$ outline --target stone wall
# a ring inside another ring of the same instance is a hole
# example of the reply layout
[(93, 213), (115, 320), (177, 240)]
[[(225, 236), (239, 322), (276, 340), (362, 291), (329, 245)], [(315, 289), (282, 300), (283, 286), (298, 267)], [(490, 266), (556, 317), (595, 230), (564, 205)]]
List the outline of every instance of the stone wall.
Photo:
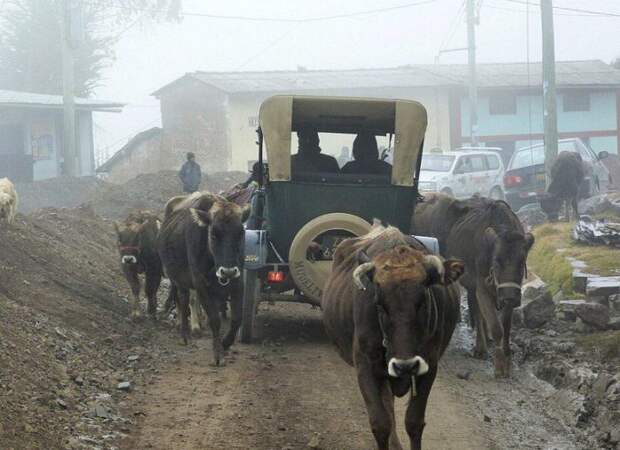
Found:
[(208, 173), (228, 170), (230, 163), (230, 154), (226, 119), (227, 99), (223, 93), (197, 81), (189, 80), (167, 89), (161, 93), (161, 102), (162, 124), (164, 132), (161, 149), (161, 169), (168, 170), (177, 170), (185, 160), (185, 154), (190, 151), (195, 153), (197, 162), (201, 165), (203, 172)]
[(166, 169), (162, 164), (161, 145), (162, 141), (161, 137), (161, 133), (157, 133), (152, 136), (135, 144), (132, 149), (116, 161), (107, 173), (106, 181), (118, 184), (122, 184), (136, 177), (137, 175), (149, 173), (156, 173)]

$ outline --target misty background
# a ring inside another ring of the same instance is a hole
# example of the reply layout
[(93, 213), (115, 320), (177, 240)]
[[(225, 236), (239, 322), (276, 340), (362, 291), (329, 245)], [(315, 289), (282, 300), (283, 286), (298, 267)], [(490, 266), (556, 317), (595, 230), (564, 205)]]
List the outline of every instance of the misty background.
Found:
[[(402, 0), (328, 0), (321, 2), (310, 0), (241, 0), (225, 1), (183, 0), (178, 21), (145, 20), (152, 12), (145, 8), (130, 23), (119, 25), (114, 62), (103, 71), (103, 78), (93, 97), (128, 103), (121, 114), (95, 114), (95, 150), (100, 160), (109, 157), (139, 131), (160, 125), (159, 102), (149, 94), (189, 71), (251, 71), (294, 70), (301, 66), (310, 69), (340, 69), (394, 67), (410, 64), (434, 63), (440, 50), (467, 46), (463, 0), (427, 0), (407, 3)], [(528, 60), (533, 62), (541, 60), (541, 32), (539, 3), (514, 0), (480, 0), (478, 4), (480, 20), (477, 30), (477, 62), (514, 62)], [(555, 0), (554, 7), (586, 9), (607, 12), (609, 17), (555, 9), (555, 60), (600, 59), (608, 63), (620, 56), (620, 0)], [(441, 54), (438, 63), (466, 63), (467, 52), (462, 51)], [(292, 23), (289, 19), (306, 19), (353, 14), (353, 16)], [(371, 9), (373, 13), (357, 14)]]

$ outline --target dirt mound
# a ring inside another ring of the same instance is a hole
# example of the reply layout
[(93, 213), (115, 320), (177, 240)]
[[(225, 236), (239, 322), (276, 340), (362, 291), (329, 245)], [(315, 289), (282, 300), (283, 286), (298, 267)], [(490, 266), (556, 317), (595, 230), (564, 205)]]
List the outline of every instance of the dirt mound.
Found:
[[(111, 226), (85, 207), (76, 209), (44, 209), (29, 217), (19, 216), (11, 229), (0, 229), (0, 438), (1, 448), (78, 448), (99, 432), (114, 433), (113, 427), (122, 423), (105, 404), (121, 394), (116, 388), (119, 368), (123, 368), (129, 350), (141, 342), (145, 327), (137, 327), (128, 321), (128, 307), (122, 296), (127, 290), (120, 274)], [(106, 416), (109, 426), (103, 427), (102, 416)]]
[[(148, 209), (154, 211), (161, 211), (166, 203), (171, 197), (182, 194), (182, 187), (176, 171), (163, 171), (152, 174), (142, 174), (122, 185), (108, 185), (94, 193), (88, 202), (98, 215), (116, 220), (125, 218), (130, 212), (136, 209)], [(247, 174), (240, 172), (221, 172), (204, 176), (200, 189), (216, 193), (229, 188), (247, 178)]]
[(95, 177), (62, 177), (30, 183), (18, 183), (16, 186), (19, 196), (19, 212), (26, 213), (30, 213), (36, 210), (47, 207), (62, 208), (74, 208), (89, 200), (98, 191), (106, 188), (109, 184)]

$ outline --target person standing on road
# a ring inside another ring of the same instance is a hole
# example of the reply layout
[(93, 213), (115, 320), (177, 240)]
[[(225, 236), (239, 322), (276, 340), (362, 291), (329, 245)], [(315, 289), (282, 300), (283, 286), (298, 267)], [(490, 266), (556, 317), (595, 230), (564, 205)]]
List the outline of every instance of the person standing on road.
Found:
[(181, 179), (183, 186), (183, 191), (186, 193), (192, 193), (198, 191), (201, 181), (201, 169), (199, 164), (195, 160), (195, 154), (192, 152), (188, 152), (186, 156), (187, 160), (180, 169), (179, 174), (179, 178)]

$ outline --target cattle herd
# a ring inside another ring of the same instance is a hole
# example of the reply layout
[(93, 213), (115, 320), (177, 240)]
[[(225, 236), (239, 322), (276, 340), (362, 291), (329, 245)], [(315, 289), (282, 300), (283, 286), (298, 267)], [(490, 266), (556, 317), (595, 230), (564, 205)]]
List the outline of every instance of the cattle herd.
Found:
[[(526, 275), (526, 258), (534, 241), (505, 202), (478, 197), (459, 201), (442, 194), (429, 194), (417, 205), (411, 228), (417, 235), (436, 236), (441, 255), (433, 254), (417, 239), (395, 228), (375, 223), (368, 234), (343, 241), (337, 248), (322, 300), (323, 319), (326, 331), (343, 360), (355, 368), (359, 387), (366, 405), (372, 432), (380, 449), (402, 448), (395, 431), (394, 396), (411, 395), (404, 420), (412, 449), (421, 449), (427, 401), (437, 373), (438, 363), (450, 340), (460, 316), (461, 285), (467, 294), (470, 325), (476, 329), (474, 356), (486, 359), (489, 336), (492, 340), (495, 377), (510, 377), (511, 360), (509, 339), (513, 309), (521, 302), (521, 285)], [(165, 309), (168, 313), (175, 305), (182, 339), (186, 344), (191, 332), (199, 327), (199, 309), (204, 310), (212, 334), (213, 362), (220, 365), (224, 351), (232, 345), (241, 324), (243, 301), (244, 224), (250, 213), (249, 205), (241, 206), (218, 195), (198, 191), (193, 194), (171, 198), (165, 206), (163, 219), (147, 211), (134, 212), (123, 223), (115, 223), (121, 267), (131, 289), (131, 315), (135, 320), (141, 316), (140, 301), (141, 287), (140, 274), (144, 274), (148, 316), (156, 319), (157, 293), (164, 275), (171, 281)], [(0, 181), (0, 220), (12, 223), (18, 196), (9, 180)], [(221, 338), (221, 323), (230, 305), (230, 328)]]

